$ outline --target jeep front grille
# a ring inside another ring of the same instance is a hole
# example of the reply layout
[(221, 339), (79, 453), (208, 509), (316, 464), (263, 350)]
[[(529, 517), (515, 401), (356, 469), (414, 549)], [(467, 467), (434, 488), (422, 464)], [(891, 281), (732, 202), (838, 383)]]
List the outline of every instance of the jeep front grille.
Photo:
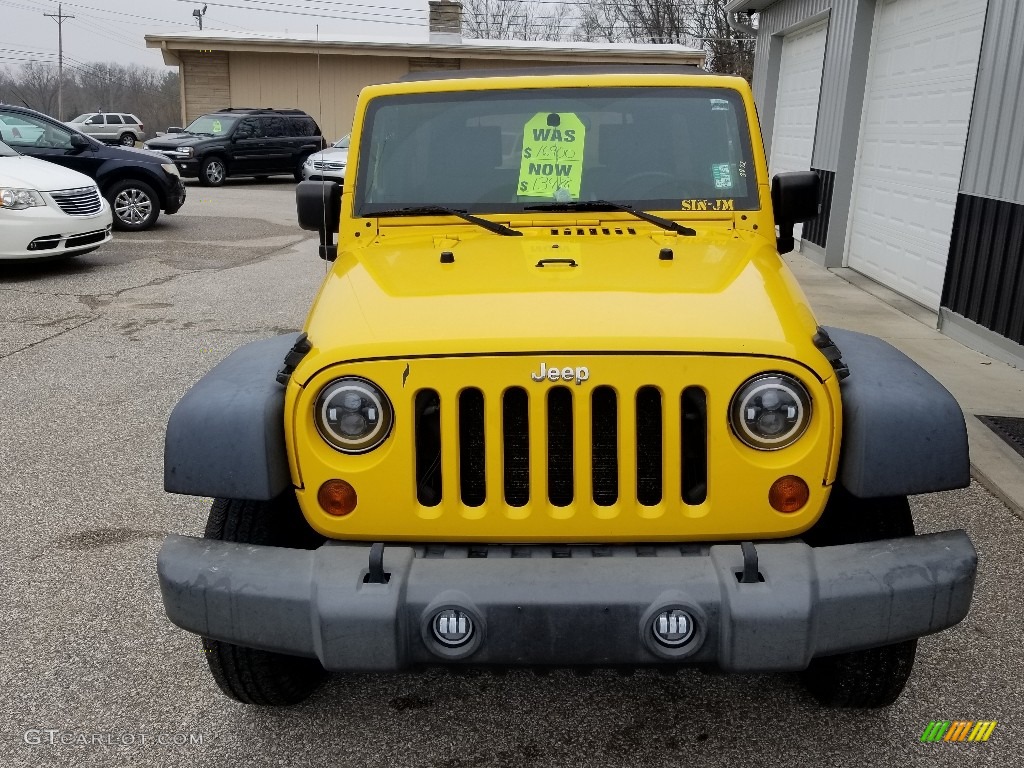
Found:
[[(603, 385), (589, 391), (556, 385), (543, 391), (513, 387), (491, 396), (478, 388), (465, 388), (450, 402), (443, 402), (437, 390), (423, 389), (415, 396), (415, 479), (419, 503), (430, 508), (450, 499), (444, 499), (442, 479), (447, 472), (458, 472), (458, 501), (469, 507), (481, 507), (487, 500), (502, 499), (509, 507), (524, 507), (531, 502), (531, 493), (542, 492), (553, 507), (567, 507), (578, 501), (606, 507), (629, 500), (643, 506), (654, 506), (666, 499), (665, 472), (678, 472), (679, 500), (688, 505), (701, 505), (707, 497), (707, 445), (706, 396), (702, 388), (690, 385), (677, 394), (667, 394), (655, 386), (645, 386), (628, 393)], [(681, 467), (665, 468), (665, 439), (680, 440)], [(500, 435), (487, 435), (485, 409), (494, 408), (500, 413)], [(487, 456), (501, 463), (500, 473), (488, 473)], [(457, 457), (458, 467), (445, 466), (441, 455)], [(501, 478), (502, 488), (488, 487), (487, 477)], [(678, 408), (665, 408), (666, 397), (678, 398)], [(666, 413), (676, 413), (680, 423), (666, 424)], [(531, 457), (531, 445), (543, 449), (544, 457)], [(500, 451), (486, 449), (490, 439), (499, 441)], [(456, 451), (445, 451), (445, 441), (457, 441)], [(540, 479), (531, 476), (538, 469), (545, 475)], [(576, 498), (582, 487), (588, 499)], [(443, 417), (446, 408), (455, 412)]]

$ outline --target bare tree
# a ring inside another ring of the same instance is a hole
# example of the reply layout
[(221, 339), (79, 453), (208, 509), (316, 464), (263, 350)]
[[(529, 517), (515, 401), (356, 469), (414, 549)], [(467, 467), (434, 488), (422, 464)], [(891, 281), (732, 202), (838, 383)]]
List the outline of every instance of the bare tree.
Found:
[(574, 36), (577, 40), (599, 40), (611, 42), (672, 43), (703, 49), (708, 54), (707, 66), (711, 71), (738, 75), (751, 79), (753, 64), (753, 37), (737, 31), (730, 26), (726, 8), (727, 0), (588, 0), (579, 5), (579, 19)]
[[(135, 114), (152, 127), (146, 130), (163, 129), (180, 120), (178, 74), (175, 70), (111, 63), (73, 63), (65, 63), (64, 101), (66, 117), (92, 111), (115, 111)], [(0, 102), (19, 104), (53, 115), (57, 105), (57, 73), (54, 65), (31, 62), (14, 69), (0, 72)]]
[(463, 35), (469, 38), (501, 40), (562, 40), (571, 27), (567, 22), (570, 10), (568, 4), (556, 3), (538, 3), (527, 0), (464, 0), (462, 15)]

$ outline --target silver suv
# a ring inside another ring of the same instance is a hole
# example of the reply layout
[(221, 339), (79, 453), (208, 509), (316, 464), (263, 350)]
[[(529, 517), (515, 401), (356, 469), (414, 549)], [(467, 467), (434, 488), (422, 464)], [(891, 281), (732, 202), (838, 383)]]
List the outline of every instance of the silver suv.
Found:
[(144, 140), (146, 136), (143, 123), (133, 114), (121, 113), (85, 113), (66, 123), (68, 126), (102, 141), (130, 147)]

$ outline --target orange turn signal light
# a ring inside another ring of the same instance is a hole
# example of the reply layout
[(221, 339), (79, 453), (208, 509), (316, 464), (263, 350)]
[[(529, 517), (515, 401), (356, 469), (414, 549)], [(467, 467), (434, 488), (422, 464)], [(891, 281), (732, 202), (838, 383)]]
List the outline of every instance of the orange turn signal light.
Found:
[(331, 479), (322, 484), (317, 495), (318, 502), (323, 510), (332, 516), (344, 516), (350, 514), (355, 508), (357, 504), (357, 495), (353, 486), (344, 480), (336, 479)]
[(805, 506), (809, 499), (809, 489), (807, 483), (797, 476), (787, 475), (776, 480), (770, 488), (768, 496), (771, 507), (777, 511), (785, 513), (791, 513), (796, 512)]

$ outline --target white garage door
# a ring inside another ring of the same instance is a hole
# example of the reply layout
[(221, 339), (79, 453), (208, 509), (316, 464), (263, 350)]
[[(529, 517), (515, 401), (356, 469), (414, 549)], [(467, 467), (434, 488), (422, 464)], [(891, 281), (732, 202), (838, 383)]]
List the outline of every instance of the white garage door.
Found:
[[(783, 42), (775, 117), (769, 166), (771, 175), (782, 172), (810, 170), (813, 152), (824, 56), (827, 36), (827, 21), (786, 36)], [(800, 237), (801, 227), (797, 224), (795, 236)]]
[(968, 129), (985, 16), (986, 0), (880, 0), (876, 11), (849, 226), (847, 265), (934, 310), (939, 304)]

